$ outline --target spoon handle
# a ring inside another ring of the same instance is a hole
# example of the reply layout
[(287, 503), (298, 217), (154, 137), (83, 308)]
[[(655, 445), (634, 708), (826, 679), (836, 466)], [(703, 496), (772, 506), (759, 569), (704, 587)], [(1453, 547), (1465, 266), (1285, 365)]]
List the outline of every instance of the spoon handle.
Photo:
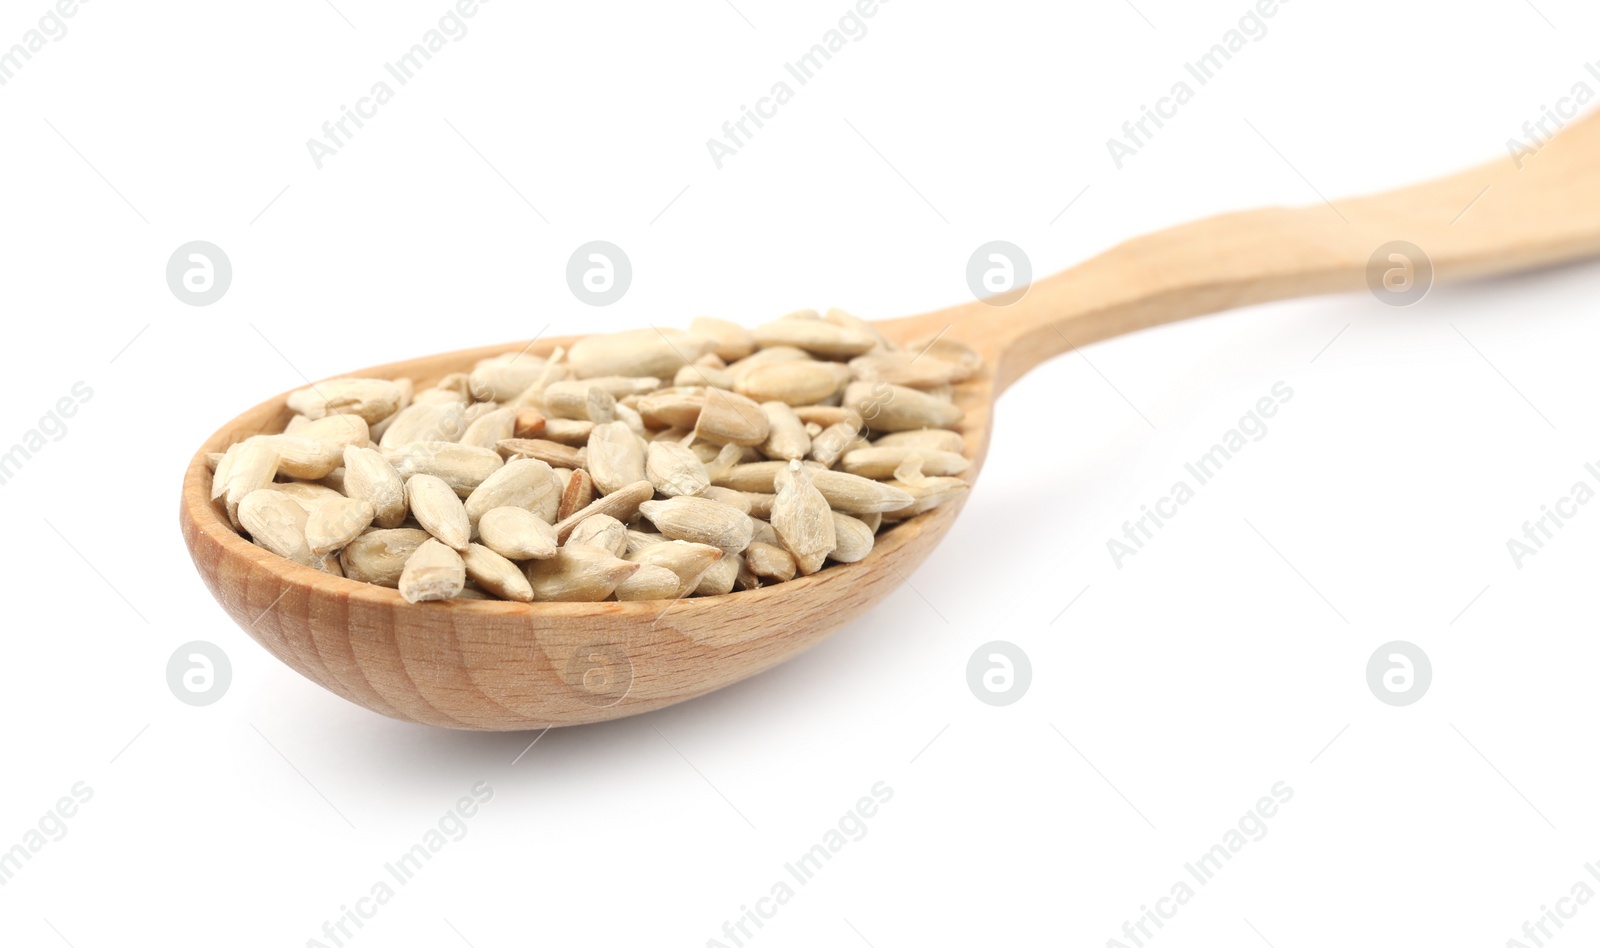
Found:
[[(980, 302), (912, 319), (925, 321), (929, 335), (949, 326), (950, 336), (978, 349), (996, 369), (996, 395), (1041, 362), (1074, 348), (1158, 324), (1274, 300), (1363, 290), (1376, 283), (1375, 293), (1403, 296), (1407, 287), (1431, 282), (1480, 277), (1552, 265), (1600, 254), (1600, 113), (1567, 125), (1535, 153), (1510, 156), (1456, 175), (1381, 194), (1295, 208), (1270, 208), (1209, 218), (1132, 240), (1076, 267), (1033, 284), (1022, 298), (1003, 308)], [(1389, 246), (1406, 241), (1412, 248)]]

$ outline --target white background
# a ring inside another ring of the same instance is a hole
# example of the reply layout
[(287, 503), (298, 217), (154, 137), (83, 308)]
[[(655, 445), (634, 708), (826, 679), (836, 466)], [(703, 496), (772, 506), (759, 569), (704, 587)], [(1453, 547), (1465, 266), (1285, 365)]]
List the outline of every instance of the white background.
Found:
[[(846, 11), (845, 0), (488, 5), (320, 172), (304, 146), (446, 12), (446, 0), (130, 5), (97, 0), (0, 90), (0, 254), (7, 347), (0, 443), (11, 444), (80, 379), (95, 395), (1, 492), (8, 618), (0, 674), (0, 849), (17, 842), (76, 781), (93, 788), (92, 800), (0, 890), (0, 940), (14, 945), (304, 945), (357, 899), (477, 781), (495, 797), (348, 945), (707, 945), (879, 780), (894, 798), (748, 945), (1107, 944), (1279, 780), (1295, 797), (1150, 943), (1161, 945), (1500, 945), (1569, 891), (1600, 852), (1594, 790), (1595, 583), (1600, 507), (1588, 506), (1519, 570), (1505, 544), (1599, 462), (1594, 265), (1441, 290), (1407, 310), (1352, 296), (1257, 308), (1120, 339), (1044, 365), (1000, 402), (990, 460), (959, 524), (910, 584), (828, 642), (775, 672), (648, 717), (550, 733), (519, 759), (533, 735), (456, 733), (397, 723), (341, 701), (273, 660), (228, 620), (192, 573), (175, 522), (181, 474), (195, 446), (238, 411), (309, 377), (471, 344), (725, 316), (752, 324), (802, 306), (838, 305), (876, 319), (963, 301), (967, 256), (993, 238), (1021, 244), (1042, 276), (1142, 232), (1223, 210), (1365, 193), (1507, 156), (1505, 141), (1587, 75), (1600, 15), (1580, 0), (1287, 3), (1254, 42), (1121, 172), (1104, 146), (1246, 12), (1245, 0), (893, 3), (719, 172), (704, 147)], [(1105, 544), (1280, 379), (1294, 399), (1145, 550), (1116, 569)], [(621, 244), (636, 270), (628, 296), (605, 310), (577, 303), (562, 276), (571, 250), (592, 238)], [(178, 303), (163, 279), (172, 250), (197, 238), (221, 245), (236, 269), (227, 297), (205, 309)], [(1032, 689), (1008, 709), (979, 703), (964, 680), (968, 656), (991, 639), (1012, 640), (1032, 657)], [(180, 705), (164, 681), (169, 654), (200, 638), (232, 656), (233, 688), (207, 709)], [(1368, 656), (1398, 638), (1432, 656), (1433, 687), (1410, 708), (1380, 704), (1364, 683)], [(25, 36), (47, 3), (15, 0), (0, 13), (0, 48)], [(1584, 907), (1556, 939), (1577, 945), (1600, 935), (1600, 907)]]

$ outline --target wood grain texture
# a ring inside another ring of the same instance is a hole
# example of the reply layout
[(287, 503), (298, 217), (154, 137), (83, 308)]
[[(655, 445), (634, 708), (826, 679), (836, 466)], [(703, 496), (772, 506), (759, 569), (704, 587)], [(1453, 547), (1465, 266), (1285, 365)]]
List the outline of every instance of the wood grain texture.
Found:
[[(865, 561), (757, 590), (677, 602), (573, 604), (472, 601), (410, 605), (394, 591), (323, 574), (263, 551), (237, 535), (210, 502), (205, 455), (255, 433), (280, 431), (290, 415), (280, 394), (239, 416), (201, 445), (185, 475), (180, 514), (182, 530), (199, 574), (225, 611), (270, 652), (313, 681), (360, 705), (395, 718), (452, 728), (514, 730), (595, 722), (657, 709), (739, 681), (801, 653), (882, 600), (930, 554), (960, 511), (950, 504), (887, 531)], [(988, 444), (993, 400), (1032, 367), (1073, 347), (1193, 316), (1284, 298), (1364, 290), (1373, 251), (1390, 241), (1408, 240), (1429, 254), (1437, 280), (1454, 280), (1559, 264), (1600, 252), (1600, 117), (1572, 124), (1519, 171), (1509, 158), (1435, 182), (1372, 197), (1220, 216), (1131, 241), (1064, 273), (1039, 282), (1007, 307), (978, 302), (878, 325), (893, 340), (908, 343), (937, 336), (969, 345), (986, 359), (983, 374), (957, 388), (970, 481), (978, 476)], [(409, 376), (424, 384), (525, 344), (514, 343), (381, 366), (350, 374), (374, 377)], [(542, 355), (572, 340), (545, 340), (528, 350)]]

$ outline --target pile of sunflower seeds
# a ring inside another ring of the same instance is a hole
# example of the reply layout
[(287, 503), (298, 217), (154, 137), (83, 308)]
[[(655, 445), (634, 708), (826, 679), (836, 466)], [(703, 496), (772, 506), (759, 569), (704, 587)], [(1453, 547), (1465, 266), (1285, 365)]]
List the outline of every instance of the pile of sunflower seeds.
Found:
[(585, 338), (544, 358), (519, 352), (488, 359), (423, 389), (409, 379), (340, 378), (319, 383), (287, 396), (293, 416), (282, 433), (250, 437), (207, 459), (213, 471), (212, 497), (234, 525), (259, 546), (302, 565), (397, 590), (410, 602), (494, 598), (517, 601), (663, 600), (752, 589), (866, 558), (879, 531), (965, 494), (967, 461), (952, 389), (981, 369), (977, 357), (963, 346), (939, 342), (914, 350), (898, 348), (861, 319), (833, 310), (803, 311), (755, 328), (703, 317), (685, 331), (647, 328)]

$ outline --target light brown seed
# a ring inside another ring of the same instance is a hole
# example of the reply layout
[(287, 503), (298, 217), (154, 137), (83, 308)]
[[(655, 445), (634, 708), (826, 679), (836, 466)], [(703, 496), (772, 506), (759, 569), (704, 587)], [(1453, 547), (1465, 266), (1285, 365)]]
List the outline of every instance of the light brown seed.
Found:
[(312, 553), (321, 556), (340, 550), (372, 524), (375, 514), (374, 506), (363, 500), (337, 498), (318, 504), (310, 511), (304, 530), (305, 539)]
[(693, 387), (700, 386), (724, 389), (732, 389), (734, 385), (733, 377), (725, 369), (697, 364), (691, 364), (679, 369), (673, 381), (674, 387)]
[(407, 602), (442, 601), (457, 597), (463, 590), (466, 578), (465, 565), (460, 553), (434, 538), (423, 543), (407, 560), (398, 581), (398, 589)]
[(271, 488), (295, 498), (309, 514), (317, 507), (326, 502), (344, 500), (344, 495), (329, 487), (316, 483), (296, 481), (274, 483)]
[(874, 529), (860, 519), (833, 511), (832, 517), (835, 525), (836, 546), (829, 556), (831, 560), (841, 563), (855, 563), (866, 557), (871, 551), (874, 545)]
[(680, 496), (697, 496), (705, 493), (710, 487), (710, 478), (705, 466), (692, 450), (674, 442), (656, 441), (648, 445), (646, 453), (645, 474), (657, 491), (669, 497)]
[(950, 477), (923, 477), (908, 481), (899, 481), (897, 485), (913, 497), (913, 502), (905, 507), (884, 512), (885, 520), (903, 520), (965, 496), (970, 489), (970, 484), (960, 478)]
[(826, 321), (845, 328), (859, 332), (872, 338), (875, 343), (875, 349), (871, 352), (886, 351), (894, 351), (896, 347), (882, 334), (874, 324), (838, 308), (830, 308), (821, 317)]
[(370, 425), (390, 416), (400, 408), (403, 389), (396, 383), (388, 380), (359, 378), (341, 378), (323, 381), (290, 394), (286, 400), (289, 408), (314, 420), (333, 414), (351, 414), (359, 416)]
[(507, 401), (519, 395), (540, 379), (546, 368), (546, 361), (539, 357), (521, 353), (512, 353), (480, 361), (469, 376), (469, 385), (472, 396), (480, 401)]
[(727, 370), (736, 383), (745, 375), (760, 367), (780, 362), (811, 359), (809, 355), (802, 350), (791, 346), (774, 346), (768, 348), (764, 348), (745, 358), (729, 364)]
[(583, 459), (576, 448), (552, 441), (537, 439), (506, 439), (498, 443), (497, 448), (499, 452), (507, 457), (537, 459), (553, 467), (570, 468), (581, 468)]
[(533, 590), (523, 570), (509, 559), (484, 545), (473, 543), (461, 555), (466, 575), (483, 589), (502, 599), (523, 602), (533, 601)]
[(873, 446), (850, 450), (840, 459), (840, 470), (874, 479), (881, 479), (893, 476), (896, 469), (908, 459), (914, 457), (921, 459), (923, 472), (930, 476), (950, 476), (959, 474), (968, 469), (970, 462), (958, 453), (930, 450), (907, 446), (895, 446), (883, 447)]
[(608, 494), (646, 478), (644, 447), (636, 435), (622, 421), (596, 425), (587, 445), (587, 469), (598, 493)]
[(724, 552), (717, 547), (678, 540), (673, 540), (639, 547), (625, 554), (628, 561), (643, 564), (661, 566), (673, 572), (680, 579), (680, 586), (674, 597), (687, 595), (693, 592), (708, 569), (725, 557)]
[(390, 463), (377, 451), (371, 448), (349, 446), (344, 449), (345, 491), (349, 497), (370, 503), (375, 510), (374, 522), (381, 528), (396, 528), (405, 520), (408, 510), (403, 480)]
[(380, 450), (389, 452), (415, 442), (457, 442), (467, 428), (463, 404), (457, 401), (441, 404), (420, 401), (400, 411), (388, 425), (379, 443)]
[(818, 491), (825, 497), (832, 508), (841, 512), (855, 514), (899, 510), (911, 505), (914, 499), (912, 495), (899, 487), (844, 472), (825, 470), (814, 470), (813, 481)]
[[(514, 408), (515, 418), (512, 437), (516, 439), (528, 439), (539, 438), (544, 435), (547, 423), (546, 415), (534, 408)], [(585, 432), (585, 441), (588, 436)]]
[(558, 522), (566, 521), (575, 514), (589, 506), (596, 499), (592, 480), (586, 471), (578, 469), (569, 473), (558, 508)]
[(744, 566), (742, 555), (737, 554), (729, 554), (706, 570), (694, 590), (695, 595), (708, 596), (723, 595), (731, 593)]
[(627, 546), (626, 536), (627, 530), (622, 522), (608, 515), (601, 514), (588, 517), (575, 525), (564, 544), (565, 546), (582, 545), (595, 546), (609, 551), (620, 558), (625, 554)]
[(599, 602), (610, 596), (618, 584), (638, 570), (639, 564), (617, 558), (608, 551), (597, 547), (581, 546), (562, 547), (553, 558), (531, 561), (526, 570), (535, 598), (540, 601)]
[(666, 390), (639, 398), (635, 406), (645, 424), (651, 427), (693, 429), (705, 404), (704, 388)]
[(403, 479), (408, 479), (417, 474), (427, 474), (443, 479), (461, 498), (467, 496), (504, 464), (501, 456), (493, 450), (441, 441), (428, 441), (409, 444), (393, 451), (383, 453)]
[(846, 387), (843, 404), (859, 413), (872, 430), (888, 432), (934, 427), (950, 427), (959, 423), (965, 414), (959, 407), (920, 390), (882, 382), (855, 382)]
[(626, 546), (625, 555), (633, 553), (648, 546), (668, 542), (668, 538), (658, 533), (629, 529), (626, 534)]
[(882, 382), (922, 389), (934, 388), (949, 384), (963, 372), (960, 368), (933, 357), (904, 350), (889, 352), (875, 352), (852, 359), (849, 364), (857, 380), (869, 382)]
[(558, 539), (564, 544), (577, 524), (593, 516), (605, 515), (625, 522), (631, 520), (639, 511), (641, 504), (653, 496), (654, 489), (648, 481), (641, 480), (594, 501), (559, 521), (556, 525)]
[(909, 447), (927, 450), (960, 453), (964, 452), (964, 440), (958, 432), (943, 429), (927, 428), (890, 433), (877, 438), (872, 445), (876, 447)]
[(229, 448), (228, 454), (235, 456), (231, 462), (224, 458), (226, 480), (212, 488), (215, 495), (220, 488), (228, 518), (236, 528), (241, 526), (237, 508), (245, 496), (272, 484), (278, 468), (278, 451), (269, 438), (253, 438)]
[(783, 582), (794, 578), (797, 570), (797, 564), (793, 555), (781, 547), (764, 543), (753, 542), (744, 552), (745, 568), (758, 577)]
[(857, 438), (863, 424), (861, 417), (853, 411), (848, 411), (843, 418), (829, 426), (812, 440), (812, 457), (819, 463), (827, 467), (832, 467)]
[(500, 441), (514, 438), (516, 431), (517, 414), (521, 410), (508, 406), (493, 408), (481, 414), (470, 422), (459, 440), (461, 444), (495, 450)]
[(272, 552), (302, 565), (315, 566), (317, 562), (309, 547), (304, 533), (309, 516), (296, 500), (276, 490), (258, 489), (242, 497), (237, 512), (243, 529), (248, 532), (255, 543)]
[[(543, 398), (546, 416), (552, 418), (599, 422), (613, 420), (613, 418), (595, 418), (596, 407), (607, 414), (614, 415), (615, 397), (602, 386), (594, 385), (587, 381), (562, 381), (553, 383), (544, 389)], [(592, 397), (599, 399), (595, 404), (591, 404)]]
[(749, 330), (743, 326), (727, 320), (711, 317), (700, 317), (690, 321), (689, 332), (713, 342), (712, 351), (725, 362), (730, 363), (746, 357), (755, 351), (755, 341)]
[(751, 507), (750, 494), (722, 487), (708, 486), (700, 496), (735, 509), (747, 515), (751, 513)]
[(695, 423), (694, 430), (697, 438), (714, 444), (759, 445), (765, 441), (769, 432), (768, 422), (759, 405), (745, 396), (719, 389), (705, 389), (704, 404)]
[(344, 547), (339, 558), (345, 578), (392, 588), (397, 586), (407, 560), (424, 543), (431, 539), (424, 530), (406, 528), (373, 530), (359, 536)]
[(614, 375), (642, 377), (672, 378), (680, 367), (699, 358), (713, 349), (712, 341), (682, 330), (646, 328), (586, 337), (573, 344), (568, 355), (568, 362), (577, 379)]
[(519, 507), (501, 507), (487, 510), (478, 522), (479, 540), (488, 548), (511, 560), (518, 561), (553, 557), (559, 545), (554, 526), (527, 509)]
[(475, 526), (488, 510), (499, 507), (521, 507), (529, 510), (552, 524), (557, 517), (560, 497), (559, 484), (551, 467), (543, 461), (529, 458), (519, 458), (508, 462), (488, 477), (466, 499), (464, 508), (470, 522)]
[(847, 420), (858, 415), (849, 409), (837, 406), (821, 405), (798, 406), (794, 408), (796, 414), (807, 426), (814, 424), (823, 429)]
[(679, 595), (682, 583), (679, 577), (670, 570), (662, 566), (641, 563), (638, 570), (615, 586), (614, 594), (619, 601), (638, 601), (675, 599)]
[(809, 575), (819, 570), (836, 545), (835, 530), (828, 501), (815, 485), (813, 472), (794, 459), (775, 478), (776, 496), (772, 506), (771, 522), (785, 548), (792, 554), (801, 573)]
[(765, 401), (760, 406), (768, 421), (769, 427), (768, 439), (760, 446), (761, 452), (769, 458), (786, 460), (803, 458), (811, 451), (811, 437), (791, 406), (781, 401)]
[(813, 317), (804, 319), (784, 318), (755, 327), (752, 334), (758, 345), (765, 347), (784, 345), (796, 347), (814, 355), (826, 357), (849, 357), (861, 355), (877, 346), (877, 340), (871, 335)]
[(850, 381), (851, 373), (848, 367), (837, 363), (806, 360), (781, 362), (759, 367), (745, 374), (736, 381), (735, 392), (760, 402), (780, 401), (791, 406), (804, 406), (826, 401), (837, 393)]
[(437, 476), (417, 473), (406, 481), (407, 500), (412, 514), (420, 525), (432, 535), (451, 548), (458, 551), (466, 549), (472, 534), (472, 525), (461, 500), (447, 482)]
[(652, 522), (662, 534), (672, 538), (715, 546), (731, 554), (743, 550), (753, 537), (754, 525), (749, 516), (735, 508), (701, 497), (677, 497), (663, 501), (647, 501), (639, 505), (639, 513)]

